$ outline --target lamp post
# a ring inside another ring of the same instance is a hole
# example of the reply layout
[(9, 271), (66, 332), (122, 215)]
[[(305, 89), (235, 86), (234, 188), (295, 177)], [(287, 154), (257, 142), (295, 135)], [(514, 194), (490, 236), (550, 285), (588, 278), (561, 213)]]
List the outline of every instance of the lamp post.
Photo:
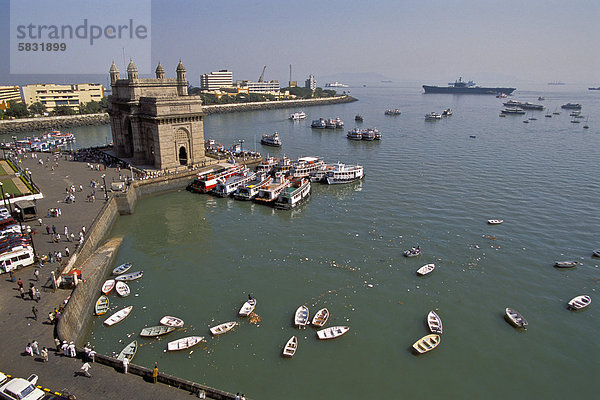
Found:
[(12, 207), (10, 201), (10, 194), (7, 193), (6, 196), (6, 201), (8, 202), (8, 206), (10, 214), (12, 214)]
[(4, 183), (0, 182), (0, 189), (5, 208), (8, 210), (7, 201), (5, 197), (4, 191), (3, 188), (3, 184)]
[(107, 191), (105, 178), (105, 174), (102, 175), (102, 176), (104, 187), (105, 197), (105, 201), (108, 201), (108, 196)]
[(16, 209), (14, 209), (18, 216), (17, 217), (18, 222), (19, 222), (21, 233), (23, 232), (23, 228), (21, 218), (20, 212), (21, 214), (21, 209), (17, 207), (14, 208)]
[(37, 261), (37, 257), (35, 248), (34, 243), (32, 236), (32, 230), (30, 226), (27, 226), (27, 232), (29, 236), (31, 243), (32, 248), (34, 255), (34, 262)]

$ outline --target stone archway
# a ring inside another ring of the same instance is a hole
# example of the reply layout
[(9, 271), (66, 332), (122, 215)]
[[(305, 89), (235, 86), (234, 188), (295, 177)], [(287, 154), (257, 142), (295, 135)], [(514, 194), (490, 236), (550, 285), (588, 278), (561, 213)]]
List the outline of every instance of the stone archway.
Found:
[(124, 122), (125, 127), (124, 131), (124, 142), (123, 144), (124, 148), (124, 152), (126, 155), (126, 157), (133, 157), (134, 149), (133, 132), (131, 120), (128, 116)]
[(179, 127), (175, 132), (174, 140), (176, 155), (179, 165), (188, 165), (189, 161), (194, 161), (191, 158), (191, 154), (190, 140), (188, 131), (184, 128)]
[(185, 146), (180, 146), (179, 151), (179, 161), (180, 165), (187, 165), (188, 156), (187, 153)]

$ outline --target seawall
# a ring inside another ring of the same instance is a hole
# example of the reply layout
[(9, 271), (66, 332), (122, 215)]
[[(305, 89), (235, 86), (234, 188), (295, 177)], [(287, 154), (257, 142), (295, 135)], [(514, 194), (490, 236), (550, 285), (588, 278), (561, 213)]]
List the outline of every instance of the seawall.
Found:
[(348, 103), (358, 101), (356, 98), (346, 95), (327, 98), (290, 100), (262, 102), (210, 105), (203, 106), (203, 111), (208, 115), (213, 114), (262, 110), (289, 108), (301, 108), (311, 106)]
[(7, 134), (25, 131), (33, 131), (57, 129), (68, 128), (78, 126), (109, 124), (110, 120), (107, 113), (100, 113), (98, 114), (92, 114), (65, 116), (60, 116), (18, 119), (14, 120), (4, 120), (0, 121), (0, 134)]

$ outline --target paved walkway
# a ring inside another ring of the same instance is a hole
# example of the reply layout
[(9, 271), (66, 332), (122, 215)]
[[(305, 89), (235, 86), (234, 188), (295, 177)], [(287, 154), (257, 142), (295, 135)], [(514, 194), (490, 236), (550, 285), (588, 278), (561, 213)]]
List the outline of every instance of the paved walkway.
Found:
[[(15, 278), (21, 278), (26, 288), (32, 283), (42, 291), (39, 304), (32, 300), (20, 298), (16, 283), (10, 282), (8, 273), (0, 275), (0, 372), (26, 378), (33, 373), (39, 376), (38, 385), (57, 391), (65, 389), (76, 395), (78, 400), (107, 399), (188, 399), (192, 397), (189, 393), (163, 384), (153, 384), (136, 375), (119, 373), (110, 367), (94, 363), (90, 371), (93, 377), (74, 376), (82, 365), (81, 360), (64, 357), (54, 351), (54, 326), (48, 323), (47, 315), (69, 295), (71, 291), (61, 290), (53, 291), (42, 287), (59, 264), (44, 264), (40, 271), (40, 279), (36, 282), (33, 272), (35, 267), (31, 266), (18, 271)], [(109, 169), (99, 171), (88, 168), (86, 163), (67, 161), (63, 159), (46, 161), (47, 154), (38, 153), (44, 164), (39, 164), (37, 159), (22, 158), (22, 166), (32, 171), (33, 180), (41, 189), (45, 197), (37, 202), (38, 213), (42, 218), (42, 226), (35, 220), (26, 223), (38, 232), (32, 236), (37, 254), (47, 254), (51, 251), (64, 251), (66, 246), (72, 251), (75, 243), (64, 241), (64, 227), (68, 226), (69, 234), (73, 232), (77, 238), (82, 226), (89, 227), (103, 204), (103, 191), (96, 188), (96, 202), (87, 202), (86, 198), (90, 191), (90, 180), (96, 180), (102, 184), (102, 175), (106, 174), (106, 184), (119, 179), (119, 172)], [(23, 355), (27, 343), (36, 339), (41, 347), (49, 348), (49, 363), (43, 363), (36, 357)], [(66, 188), (73, 184), (83, 186), (83, 192), (76, 192), (75, 203), (65, 204)], [(46, 234), (45, 225), (54, 225), (61, 236), (60, 243), (53, 243), (50, 235)], [(62, 214), (58, 217), (45, 217), (49, 208), (62, 208)], [(32, 306), (38, 309), (37, 321), (33, 318)]]

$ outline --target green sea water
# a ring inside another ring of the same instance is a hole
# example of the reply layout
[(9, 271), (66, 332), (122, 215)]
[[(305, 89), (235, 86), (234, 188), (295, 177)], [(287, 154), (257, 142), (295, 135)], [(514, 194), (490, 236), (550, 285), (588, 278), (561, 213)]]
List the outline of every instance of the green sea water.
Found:
[[(600, 94), (578, 86), (522, 88), (512, 98), (535, 102), (542, 95), (548, 110), (562, 113), (546, 119), (545, 111), (517, 117), (498, 118), (502, 100), (491, 96), (422, 95), (418, 85), (348, 88), (358, 103), (307, 108), (308, 120), (293, 123), (286, 119), (293, 109), (206, 116), (205, 135), (228, 146), (244, 139), (243, 147), (281, 157), (320, 156), (329, 162), (359, 163), (365, 167), (365, 180), (347, 185), (314, 185), (310, 201), (293, 211), (279, 211), (256, 204), (179, 191), (140, 200), (133, 215), (119, 217), (110, 236), (124, 236), (116, 264), (131, 262), (145, 273), (143, 279), (131, 283), (132, 295), (122, 299), (111, 293), (111, 311), (133, 304), (133, 313), (118, 325), (106, 328), (100, 316), (91, 323), (88, 338), (99, 352), (113, 354), (135, 338), (141, 345), (133, 363), (150, 367), (157, 361), (161, 371), (256, 399), (397, 398), (591, 398), (600, 388), (595, 375), (600, 371), (599, 310), (600, 259), (591, 258), (592, 250), (600, 247)], [(298, 330), (292, 326), (294, 310), (305, 303), (312, 313), (325, 306), (332, 313), (327, 326), (348, 325), (351, 332), (333, 341), (319, 341), (313, 328)], [(340, 116), (351, 130), (357, 112), (365, 118), (360, 127), (377, 127), (383, 134), (382, 142), (354, 142), (346, 139), (345, 131), (311, 130), (310, 120)], [(410, 351), (413, 343), (428, 333), (425, 317), (433, 309), (443, 319), (444, 333), (438, 349), (418, 357)], [(142, 327), (156, 325), (163, 315), (174, 315), (185, 320), (185, 328), (155, 341), (138, 337)], [(75, 128), (79, 144), (110, 141), (109, 127)], [(166, 353), (166, 342), (190, 335), (205, 336), (206, 342), (187, 351)], [(254, 325), (236, 315), (249, 293), (257, 299), (261, 323)], [(590, 129), (574, 124), (560, 104), (582, 102)], [(502, 318), (506, 307), (516, 308), (530, 323), (526, 331), (515, 330)], [(568, 311), (565, 304), (580, 293), (592, 296), (592, 305), (581, 313)], [(258, 145), (261, 134), (277, 131), (285, 144), (279, 150)], [(210, 337), (209, 327), (228, 321), (241, 322), (235, 331), (217, 338)], [(291, 360), (281, 357), (282, 347), (293, 334), (299, 337), (298, 351)], [(435, 122), (424, 121), (424, 113), (451, 107), (455, 115)], [(553, 261), (573, 259), (582, 264), (571, 270), (555, 269)], [(401, 251), (419, 244), (423, 252), (420, 257), (405, 259)], [(415, 270), (429, 262), (438, 266), (430, 276), (418, 277)], [(401, 116), (384, 116), (387, 108), (400, 108)], [(504, 219), (503, 225), (489, 226), (487, 219)], [(525, 125), (522, 120), (537, 117)]]

